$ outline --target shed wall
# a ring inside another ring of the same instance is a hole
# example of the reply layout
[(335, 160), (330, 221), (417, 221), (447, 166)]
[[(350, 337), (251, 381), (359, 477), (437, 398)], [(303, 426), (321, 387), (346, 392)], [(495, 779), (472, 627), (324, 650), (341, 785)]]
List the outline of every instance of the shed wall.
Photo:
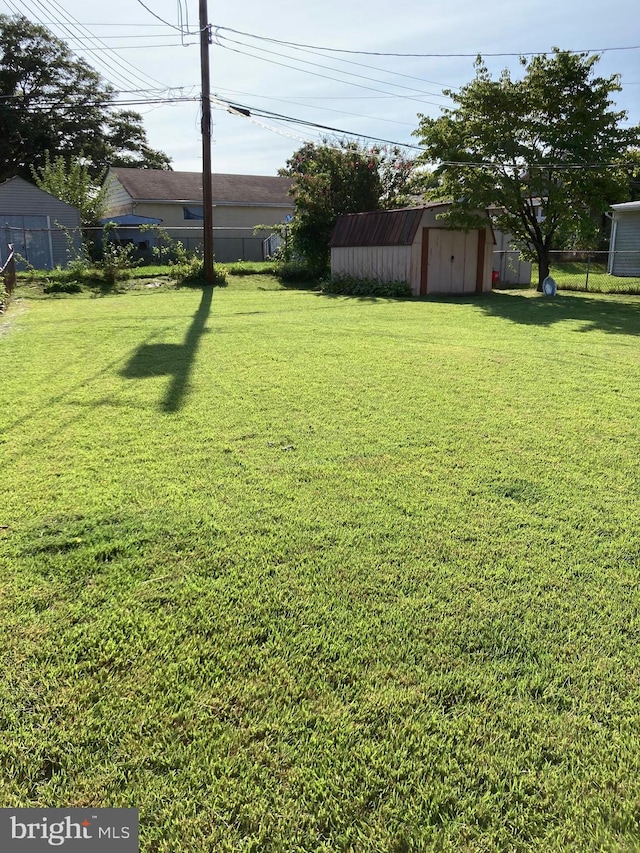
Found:
[(392, 281), (411, 281), (412, 254), (410, 246), (375, 246), (371, 247), (345, 247), (331, 248), (331, 268), (333, 276), (348, 276), (356, 278), (371, 279), (387, 282)]

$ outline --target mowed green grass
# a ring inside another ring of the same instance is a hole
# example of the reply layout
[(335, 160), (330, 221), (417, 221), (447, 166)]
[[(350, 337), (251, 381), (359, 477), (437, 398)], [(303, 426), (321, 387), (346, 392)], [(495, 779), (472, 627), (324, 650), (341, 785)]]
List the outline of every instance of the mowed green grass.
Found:
[(507, 292), (473, 299), (362, 300), (283, 290), (261, 277), (219, 290), (139, 291), (108, 298), (75, 297), (17, 302), (2, 320), (0, 404), (0, 659), (0, 806), (137, 806), (143, 853), (214, 851), (631, 851), (640, 849), (640, 474), (640, 299)]

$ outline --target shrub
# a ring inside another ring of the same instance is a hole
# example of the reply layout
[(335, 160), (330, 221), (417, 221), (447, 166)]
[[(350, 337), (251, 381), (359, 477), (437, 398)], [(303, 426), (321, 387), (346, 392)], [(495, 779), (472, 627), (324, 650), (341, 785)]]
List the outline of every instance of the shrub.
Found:
[(276, 270), (276, 263), (268, 261), (253, 262), (240, 260), (236, 262), (225, 264), (224, 268), (227, 273), (233, 276), (247, 276), (265, 274), (275, 274)]
[[(180, 264), (175, 264), (171, 269), (171, 275), (176, 280), (179, 285), (188, 286), (201, 286), (207, 284), (204, 274), (204, 263), (202, 259), (196, 257), (192, 257)], [(221, 287), (226, 287), (228, 283), (226, 272), (219, 266), (214, 266), (214, 286)]]
[(131, 244), (120, 245), (110, 242), (105, 241), (103, 246), (102, 259), (100, 264), (105, 284), (112, 287), (118, 280), (123, 280), (129, 277), (129, 270), (139, 263), (132, 257), (135, 247)]
[(274, 267), (274, 273), (282, 282), (297, 283), (303, 283), (318, 282), (318, 276), (317, 272), (303, 262), (295, 260), (277, 262)]
[(329, 294), (335, 294), (357, 296), (386, 297), (411, 297), (412, 293), (409, 283), (405, 281), (395, 281), (385, 282), (374, 279), (359, 278), (347, 276), (337, 276), (322, 283), (322, 291)]

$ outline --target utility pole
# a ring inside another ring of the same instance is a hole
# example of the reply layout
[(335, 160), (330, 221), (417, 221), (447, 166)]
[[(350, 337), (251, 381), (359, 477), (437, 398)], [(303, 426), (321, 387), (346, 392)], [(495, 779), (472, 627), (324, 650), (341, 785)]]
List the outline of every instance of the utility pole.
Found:
[(199, 0), (200, 55), (201, 59), (202, 165), (203, 205), (204, 257), (204, 273), (207, 284), (213, 285), (214, 281), (213, 246), (213, 208), (212, 185), (211, 156), (211, 134), (212, 128), (210, 90), (209, 49), (211, 34), (208, 19), (207, 0)]

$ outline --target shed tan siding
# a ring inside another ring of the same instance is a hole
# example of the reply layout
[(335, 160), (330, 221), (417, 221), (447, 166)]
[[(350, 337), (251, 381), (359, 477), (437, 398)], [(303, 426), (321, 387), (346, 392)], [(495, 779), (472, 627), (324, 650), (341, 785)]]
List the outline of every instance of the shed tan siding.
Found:
[(357, 247), (331, 248), (331, 264), (332, 274), (336, 276), (351, 276), (356, 278), (371, 279), (383, 281), (411, 281), (411, 246), (375, 246), (371, 247)]

